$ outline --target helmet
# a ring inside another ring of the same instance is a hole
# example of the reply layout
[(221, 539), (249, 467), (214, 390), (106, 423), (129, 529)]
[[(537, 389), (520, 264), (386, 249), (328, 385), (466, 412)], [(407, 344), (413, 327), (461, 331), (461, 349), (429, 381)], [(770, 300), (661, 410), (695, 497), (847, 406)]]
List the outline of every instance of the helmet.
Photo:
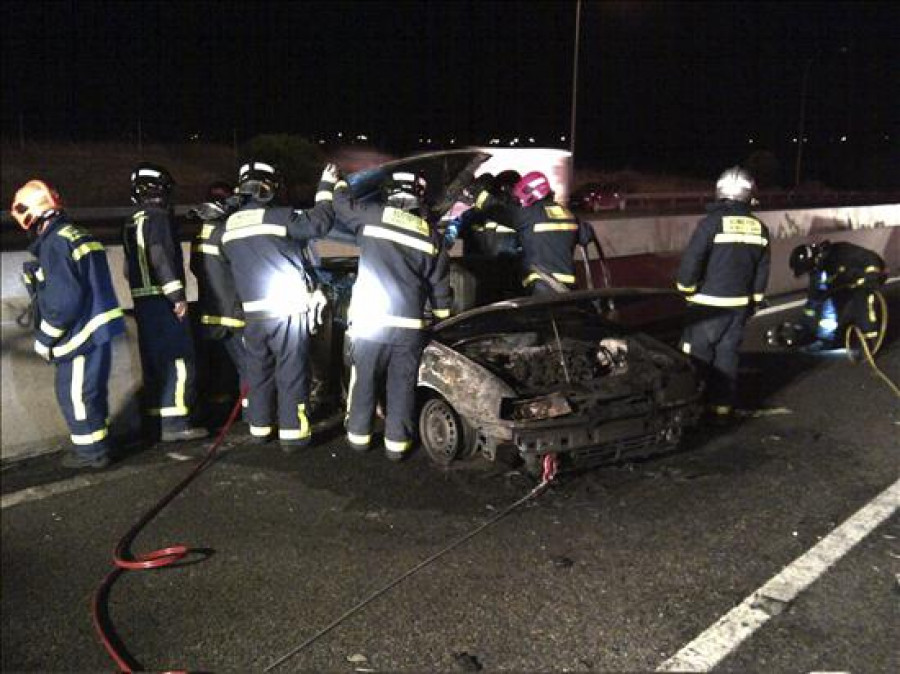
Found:
[(37, 179), (26, 182), (16, 193), (11, 206), (11, 214), (21, 228), (27, 231), (38, 221), (47, 215), (49, 211), (55, 211), (63, 206), (58, 192), (45, 182)]
[(427, 182), (421, 173), (415, 174), (411, 172), (395, 172), (386, 180), (383, 188), (386, 200), (391, 205), (406, 210), (412, 210), (420, 207), (423, 203), (427, 188)]
[(238, 194), (248, 195), (259, 201), (266, 202), (272, 200), (280, 186), (281, 180), (280, 172), (274, 165), (256, 160), (251, 160), (241, 166), (239, 171)]
[(515, 198), (520, 202), (523, 207), (527, 207), (552, 194), (552, 191), (548, 180), (545, 174), (537, 171), (526, 173), (513, 188), (512, 193)]
[(172, 188), (176, 183), (167, 170), (159, 165), (143, 162), (134, 169), (131, 175), (131, 196), (133, 203), (138, 204), (156, 203), (160, 205), (166, 205)]
[(718, 179), (716, 185), (716, 200), (728, 200), (746, 203), (750, 203), (756, 191), (756, 185), (752, 176), (744, 169), (738, 166), (735, 166), (723, 172)]
[(800, 245), (794, 248), (790, 254), (789, 263), (795, 277), (799, 277), (814, 270), (823, 252), (823, 248), (814, 243)]
[(516, 185), (521, 180), (521, 176), (516, 170), (506, 170), (497, 174), (492, 187), (495, 192), (499, 194), (507, 194), (511, 192)]

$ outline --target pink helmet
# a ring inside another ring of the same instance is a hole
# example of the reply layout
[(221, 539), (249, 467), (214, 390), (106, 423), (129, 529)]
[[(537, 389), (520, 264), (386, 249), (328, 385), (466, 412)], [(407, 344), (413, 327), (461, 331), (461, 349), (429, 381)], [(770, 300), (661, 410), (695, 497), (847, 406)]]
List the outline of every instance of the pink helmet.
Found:
[(544, 198), (551, 194), (552, 191), (548, 179), (545, 174), (537, 171), (526, 173), (515, 185), (512, 191), (513, 196), (521, 203), (523, 207), (527, 207)]

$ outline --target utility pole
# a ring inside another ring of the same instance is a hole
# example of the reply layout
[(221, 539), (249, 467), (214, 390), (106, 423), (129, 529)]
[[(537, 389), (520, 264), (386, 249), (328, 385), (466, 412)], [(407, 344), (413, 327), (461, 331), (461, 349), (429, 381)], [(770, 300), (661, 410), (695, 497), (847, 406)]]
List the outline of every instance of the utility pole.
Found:
[(807, 60), (804, 70), (801, 87), (801, 97), (798, 134), (797, 139), (798, 146), (795, 164), (794, 185), (795, 190), (799, 188), (801, 177), (801, 172), (803, 153), (806, 109), (809, 77), (815, 55)]
[(577, 0), (576, 5), (575, 32), (573, 59), (572, 92), (570, 128), (570, 169), (569, 184), (570, 188), (574, 188), (574, 173), (576, 130), (577, 93), (578, 73), (578, 68), (580, 37), (580, 32), (581, 0)]

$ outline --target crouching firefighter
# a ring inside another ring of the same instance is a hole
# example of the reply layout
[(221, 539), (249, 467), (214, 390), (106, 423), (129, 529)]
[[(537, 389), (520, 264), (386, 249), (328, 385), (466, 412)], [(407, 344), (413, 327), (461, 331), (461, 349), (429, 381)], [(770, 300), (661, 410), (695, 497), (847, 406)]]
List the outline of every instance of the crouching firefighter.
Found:
[(341, 225), (356, 236), (360, 251), (358, 276), (354, 284), (349, 312), (352, 365), (346, 424), (348, 441), (353, 449), (366, 452), (371, 446), (373, 417), (381, 381), (386, 385), (385, 455), (389, 460), (400, 461), (412, 450), (415, 437), (415, 394), (419, 363), (425, 340), (425, 305), (430, 300), (434, 318), (448, 318), (452, 299), (447, 274), (448, 257), (437, 232), (424, 218), (426, 185), (423, 177), (407, 172), (396, 172), (386, 181), (383, 191), (384, 203), (362, 203), (352, 199), (346, 182), (340, 180), (335, 189), (335, 217)]
[(32, 297), (36, 333), (35, 350), (42, 358), (56, 365), (55, 387), (58, 402), (69, 429), (74, 452), (63, 458), (63, 465), (72, 468), (104, 468), (110, 463), (108, 391), (112, 352), (111, 339), (125, 331), (123, 313), (115, 295), (105, 251), (102, 245), (85, 231), (73, 225), (63, 210), (59, 194), (44, 181), (31, 180), (17, 191), (12, 204), (12, 216), (24, 230), (35, 237), (28, 249), (38, 260), (26, 263), (24, 270), (26, 284)]
[(696, 359), (705, 372), (710, 420), (714, 423), (726, 423), (731, 420), (736, 396), (740, 346), (742, 342), (744, 326), (756, 308), (763, 303), (771, 259), (768, 228), (750, 212), (755, 190), (755, 182), (748, 172), (737, 166), (722, 172), (716, 185), (716, 201), (707, 208), (708, 213), (698, 224), (682, 256), (676, 280), (677, 289), (685, 295), (690, 306), (681, 340), (681, 350)]
[(882, 333), (884, 317), (879, 316), (876, 291), (885, 284), (887, 274), (884, 260), (876, 253), (865, 248), (848, 242), (825, 242), (800, 245), (792, 250), (789, 263), (795, 277), (809, 275), (808, 292), (803, 314), (799, 322), (785, 322), (766, 333), (769, 343), (774, 346), (803, 347), (813, 350), (843, 347), (846, 333), (850, 326), (857, 326), (867, 340), (877, 340)]
[(259, 443), (273, 438), (276, 421), (281, 449), (288, 454), (311, 443), (309, 397), (310, 385), (309, 336), (326, 303), (326, 297), (316, 285), (313, 268), (304, 263), (305, 248), (309, 240), (326, 236), (334, 222), (332, 194), (337, 177), (336, 167), (327, 164), (322, 174), (313, 209), (301, 210), (270, 205), (280, 185), (279, 173), (273, 165), (260, 161), (249, 161), (240, 168), (238, 190), (241, 206), (227, 218), (220, 249), (231, 268), (245, 320), (246, 374), (249, 391), (248, 418), (251, 436)]
[(196, 398), (195, 352), (187, 314), (188, 310), (183, 256), (170, 199), (174, 181), (166, 169), (149, 163), (141, 163), (133, 171), (131, 177), (131, 196), (136, 208), (131, 218), (124, 224), (123, 237), (127, 276), (133, 300), (144, 382), (145, 404), (144, 410), (152, 436), (158, 435), (163, 443), (202, 438), (208, 435), (206, 429), (194, 426), (192, 420)]
[[(215, 182), (209, 188), (207, 202), (200, 205), (194, 215), (201, 220), (201, 226), (191, 246), (190, 268), (197, 281), (198, 299), (198, 332), (202, 341), (220, 343), (235, 367), (242, 391), (248, 388), (245, 368), (246, 350), (243, 342), (244, 314), (236, 289), (231, 269), (222, 252), (221, 245), (227, 218), (237, 207), (237, 199), (231, 186), (223, 182)], [(214, 380), (213, 372), (217, 369), (207, 353), (204, 371), (208, 385)], [(248, 401), (246, 396), (242, 403), (246, 408)]]

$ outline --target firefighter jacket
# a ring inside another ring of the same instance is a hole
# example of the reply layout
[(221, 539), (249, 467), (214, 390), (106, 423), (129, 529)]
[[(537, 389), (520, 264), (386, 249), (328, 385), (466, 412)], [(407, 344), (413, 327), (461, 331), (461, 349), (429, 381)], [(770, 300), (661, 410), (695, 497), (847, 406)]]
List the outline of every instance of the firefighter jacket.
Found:
[(770, 259), (770, 243), (768, 228), (752, 215), (747, 204), (723, 199), (707, 207), (708, 213), (698, 224), (682, 256), (676, 280), (677, 289), (686, 294), (689, 302), (700, 305), (731, 308), (750, 307), (763, 301), (769, 273)]
[(810, 277), (810, 295), (814, 296), (817, 292), (859, 287), (876, 288), (884, 283), (886, 266), (883, 259), (876, 253), (860, 246), (846, 242), (835, 242), (828, 244)]
[(308, 312), (310, 298), (315, 288), (315, 281), (312, 268), (304, 262), (306, 245), (310, 239), (324, 237), (330, 230), (335, 219), (331, 199), (334, 184), (322, 182), (318, 189), (315, 206), (308, 210), (296, 210), (289, 207), (273, 207), (252, 198), (227, 218), (220, 248), (230, 266), (246, 320), (289, 316)]
[(224, 339), (232, 330), (238, 330), (244, 327), (244, 316), (229, 263), (223, 255), (221, 241), (225, 231), (226, 217), (203, 222), (191, 248), (190, 268), (197, 281), (199, 314), (204, 336), (210, 339)]
[(449, 259), (438, 234), (426, 221), (414, 213), (383, 204), (358, 202), (352, 199), (345, 182), (338, 182), (334, 195), (335, 216), (339, 223), (356, 237), (360, 252), (358, 275), (354, 285), (349, 313), (350, 327), (352, 336), (377, 342), (398, 344), (418, 342), (426, 325), (425, 314), (426, 301), (430, 301), (433, 315), (437, 318), (449, 317), (452, 297), (448, 275)]
[(173, 215), (169, 209), (156, 205), (145, 205), (138, 208), (129, 222), (125, 224), (123, 240), (127, 275), (133, 299), (164, 295), (172, 304), (186, 300), (183, 256)]
[[(502, 197), (498, 195), (492, 197), (490, 202), (478, 207), (468, 209), (459, 216), (461, 237), (464, 239), (466, 255), (483, 255), (489, 257), (496, 257), (502, 255), (517, 255), (519, 251), (519, 242), (517, 233), (513, 225), (515, 206)], [(490, 194), (485, 191), (483, 195)]]
[(30, 266), (36, 301), (36, 311), (40, 317), (37, 323), (35, 350), (45, 358), (66, 361), (85, 353), (96, 346), (107, 343), (115, 336), (125, 331), (124, 316), (116, 297), (104, 247), (89, 234), (72, 224), (63, 211), (51, 216), (29, 250), (37, 259), (38, 267)]

